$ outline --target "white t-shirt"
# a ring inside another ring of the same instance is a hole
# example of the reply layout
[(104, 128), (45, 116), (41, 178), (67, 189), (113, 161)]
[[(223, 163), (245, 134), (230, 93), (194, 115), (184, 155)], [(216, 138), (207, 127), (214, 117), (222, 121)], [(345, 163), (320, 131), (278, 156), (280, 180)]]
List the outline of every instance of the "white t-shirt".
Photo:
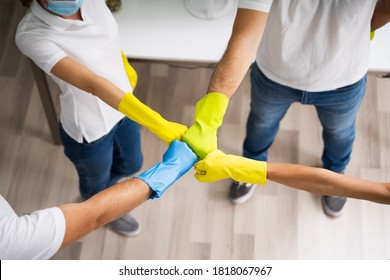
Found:
[[(267, 77), (281, 84), (298, 89), (309, 91), (320, 91), (331, 90), (357, 82), (367, 72), (370, 47), (370, 22), (377, 0), (273, 0), (270, 8), (267, 22), (257, 54), (256, 61), (259, 67)], [(265, 3), (271, 1), (253, 0), (241, 0), (238, 7), (258, 10), (268, 12)], [(248, 2), (253, 2), (254, 7), (249, 6)]]
[(239, 0), (238, 7), (239, 8), (249, 9), (262, 11), (263, 12), (269, 12), (271, 4), (272, 4), (272, 0)]
[(84, 65), (94, 72), (110, 81), (125, 92), (132, 92), (132, 88), (125, 72), (120, 51), (118, 27), (116, 21), (107, 7), (104, 0), (84, 0), (81, 9), (83, 21), (67, 20), (52, 14), (41, 7), (38, 2), (34, 0), (31, 7), (19, 24), (16, 33), (16, 43), (21, 51), (54, 79), (61, 89), (60, 101), (61, 105), (61, 112), (60, 119), (66, 133), (81, 144), (83, 137), (89, 142), (95, 141), (108, 133), (124, 115), (109, 106), (98, 98), (59, 79), (50, 73), (53, 66), (63, 58), (67, 56)]
[(63, 241), (65, 233), (65, 218), (61, 210), (57, 207), (36, 211), (29, 215), (18, 216), (4, 198), (0, 194), (0, 260), (20, 259), (24, 260), (31, 259), (48, 259), (54, 255), (59, 249)]

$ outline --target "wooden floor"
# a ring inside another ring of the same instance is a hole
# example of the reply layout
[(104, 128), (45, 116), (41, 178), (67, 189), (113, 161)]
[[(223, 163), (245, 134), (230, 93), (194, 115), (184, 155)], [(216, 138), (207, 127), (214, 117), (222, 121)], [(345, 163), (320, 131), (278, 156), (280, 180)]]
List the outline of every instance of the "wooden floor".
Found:
[[(120, 236), (104, 226), (56, 254), (53, 259), (377, 259), (390, 259), (390, 206), (349, 199), (344, 214), (340, 218), (332, 219), (323, 214), (319, 197), (270, 182), (266, 186), (257, 188), (254, 198), (242, 205), (232, 205), (227, 198), (230, 181), (226, 180), (210, 184), (202, 184), (195, 181), (192, 170), (181, 179), (160, 199), (147, 202), (132, 212), (142, 224), (144, 230), (139, 237), (129, 238)], [(0, 0), (0, 144), (0, 192), (20, 214), (69, 202), (79, 201), (78, 180), (74, 167), (63, 153), (63, 148), (52, 144), (47, 123), (28, 61), (18, 51), (13, 41), (16, 24), (24, 13), (17, 0)], [(148, 105), (160, 112), (167, 119), (191, 125), (196, 102), (204, 95), (213, 69), (205, 67), (182, 66), (137, 61), (134, 65), (141, 79), (135, 94)], [(357, 135), (351, 161), (346, 171), (347, 175), (380, 181), (390, 181), (390, 92), (389, 79), (377, 79), (377, 75), (371, 74), (369, 78), (368, 89), (357, 119)], [(319, 166), (322, 147), (321, 128), (313, 107), (296, 104), (291, 108), (281, 124), (281, 128), (270, 151), (270, 161), (298, 163), (314, 166)], [(227, 153), (240, 154), (245, 131), (245, 124), (249, 106), (249, 80), (247, 76), (229, 106), (223, 125), (219, 131), (219, 147)], [(143, 170), (160, 160), (167, 145), (145, 129), (141, 132), (145, 160)]]

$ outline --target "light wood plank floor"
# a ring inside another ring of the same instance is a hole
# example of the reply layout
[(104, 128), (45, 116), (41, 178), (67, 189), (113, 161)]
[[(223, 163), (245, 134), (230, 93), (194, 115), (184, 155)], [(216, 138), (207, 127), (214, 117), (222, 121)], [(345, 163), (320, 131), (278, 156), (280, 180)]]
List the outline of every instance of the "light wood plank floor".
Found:
[[(211, 184), (202, 184), (195, 181), (192, 170), (181, 179), (160, 199), (147, 202), (132, 212), (143, 225), (143, 233), (137, 238), (122, 237), (104, 226), (56, 254), (53, 259), (390, 259), (390, 206), (349, 199), (345, 213), (340, 218), (332, 219), (323, 214), (319, 197), (305, 192), (300, 192), (272, 182), (257, 189), (254, 198), (242, 205), (233, 205), (226, 199), (230, 182), (226, 180)], [(17, 0), (0, 0), (0, 118), (0, 192), (13, 206), (18, 214), (79, 200), (77, 175), (72, 165), (63, 153), (63, 147), (52, 145), (47, 123), (28, 61), (17, 50), (13, 41), (16, 24), (24, 13)], [(140, 99), (170, 120), (191, 125), (196, 102), (205, 92), (213, 69), (206, 67), (181, 66), (147, 62), (134, 62), (134, 66), (140, 75), (139, 85), (135, 93)], [(347, 175), (380, 181), (390, 181), (390, 92), (389, 79), (377, 79), (377, 75), (370, 74), (367, 92), (357, 119), (357, 135), (351, 162), (346, 171)], [(320, 124), (313, 108), (297, 104), (291, 108), (281, 124), (281, 128), (270, 151), (270, 161), (298, 163), (314, 166), (320, 165), (322, 145)], [(245, 131), (245, 124), (249, 106), (249, 80), (247, 76), (229, 106), (223, 126), (219, 129), (219, 147), (227, 153), (240, 154)], [(167, 145), (143, 128), (142, 141), (145, 160), (143, 170), (160, 160)]]

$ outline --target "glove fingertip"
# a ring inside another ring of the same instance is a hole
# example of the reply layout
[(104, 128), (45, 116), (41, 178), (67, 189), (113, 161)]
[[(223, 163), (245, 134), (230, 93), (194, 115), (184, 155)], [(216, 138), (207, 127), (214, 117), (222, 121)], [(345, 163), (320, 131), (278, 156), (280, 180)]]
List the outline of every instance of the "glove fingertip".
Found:
[(197, 173), (201, 174), (205, 174), (206, 172), (206, 168), (205, 164), (203, 160), (202, 160), (198, 162), (194, 165), (194, 169), (198, 172)]

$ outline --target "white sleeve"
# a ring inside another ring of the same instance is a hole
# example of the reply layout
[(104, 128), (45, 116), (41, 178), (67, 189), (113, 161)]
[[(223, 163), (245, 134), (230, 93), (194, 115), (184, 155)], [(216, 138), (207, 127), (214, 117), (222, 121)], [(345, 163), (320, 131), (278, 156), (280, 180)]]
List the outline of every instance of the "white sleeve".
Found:
[(50, 39), (50, 35), (45, 34), (45, 28), (34, 28), (30, 26), (28, 20), (28, 16), (19, 23), (15, 38), (16, 45), (23, 54), (31, 59), (44, 71), (49, 74), (54, 65), (63, 58), (67, 56), (65, 52), (57, 45), (52, 41)]
[(18, 217), (16, 214), (10, 215), (0, 216), (0, 259), (17, 259), (21, 260), (34, 259), (48, 259), (54, 255), (59, 249), (63, 241), (66, 226), (65, 223), (65, 218), (61, 210), (56, 207), (46, 209), (37, 211), (31, 214)]
[(256, 10), (263, 12), (269, 12), (272, 2), (272, 0), (239, 0), (238, 4), (238, 8), (240, 8)]

